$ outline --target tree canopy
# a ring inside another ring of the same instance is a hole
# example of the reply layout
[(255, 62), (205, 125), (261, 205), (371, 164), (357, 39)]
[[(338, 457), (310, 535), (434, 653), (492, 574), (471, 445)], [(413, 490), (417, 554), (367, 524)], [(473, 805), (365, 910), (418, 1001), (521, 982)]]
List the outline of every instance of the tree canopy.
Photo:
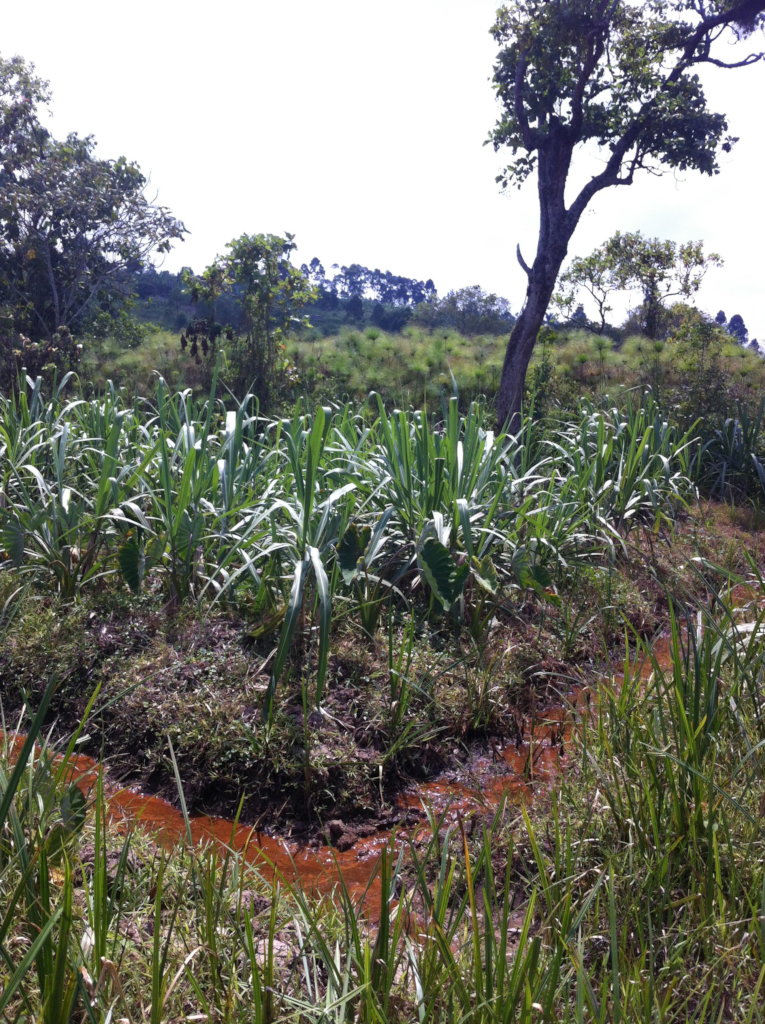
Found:
[(450, 291), (442, 298), (434, 297), (428, 301), (417, 306), (414, 313), (414, 318), (417, 323), (427, 327), (452, 327), (464, 334), (473, 335), (481, 333), (494, 334), (504, 334), (512, 324), (514, 319), (508, 301), (502, 297), (492, 293), (486, 293), (478, 284)]
[(308, 264), (303, 264), (300, 269), (322, 295), (347, 300), (354, 298), (375, 300), (393, 306), (415, 306), (419, 303), (435, 299), (436, 289), (432, 279), (421, 281), (378, 269), (372, 269), (357, 263), (331, 267), (335, 272), (332, 277), (327, 276), (324, 266), (315, 256)]
[[(216, 301), (222, 294), (234, 292), (240, 303), (240, 325), (226, 325), (226, 333), (231, 339), (231, 384), (238, 395), (248, 388), (267, 405), (282, 369), (288, 369), (283, 354), (285, 336), (289, 329), (302, 321), (299, 316), (305, 305), (316, 299), (316, 289), (302, 270), (292, 265), (290, 256), (296, 248), (293, 235), (286, 232), (284, 237), (271, 234), (243, 235), (228, 244), (226, 254), (218, 256), (199, 278), (188, 273), (187, 284), (194, 299), (207, 301), (214, 311)], [(211, 351), (223, 327), (212, 320), (200, 334), (205, 335)], [(191, 343), (193, 355), (197, 343), (195, 336)]]
[[(517, 425), (526, 370), (573, 234), (582, 215), (594, 197), (606, 188), (630, 185), (640, 171), (695, 170), (712, 175), (718, 171), (718, 154), (734, 145), (725, 114), (711, 110), (698, 72), (702, 67), (738, 68), (761, 60), (761, 52), (727, 61), (719, 46), (726, 36), (744, 38), (764, 25), (765, 0), (518, 0), (499, 9), (492, 33), (499, 47), (493, 78), (502, 113), (489, 139), (497, 150), (509, 147), (513, 158), (498, 179), (503, 186), (522, 185), (532, 174), (536, 176), (540, 220), (536, 251), (530, 266), (517, 251), (528, 280), (525, 303), (509, 339), (498, 399), (498, 420)], [(601, 150), (598, 168), (571, 197), (566, 192), (575, 155)]]
[(49, 87), (22, 58), (0, 59), (0, 303), (16, 330), (35, 338), (50, 339), (62, 324), (78, 331), (95, 308), (107, 305), (121, 294), (120, 280), (126, 270), (144, 266), (151, 253), (167, 251), (174, 240), (182, 238), (186, 229), (168, 210), (146, 198), (147, 181), (137, 165), (123, 157), (114, 160), (97, 158), (95, 139), (71, 134), (57, 141), (41, 122), (41, 112), (50, 99)]
[(603, 330), (612, 309), (610, 302), (614, 293), (636, 289), (642, 294), (640, 311), (643, 331), (650, 338), (658, 338), (665, 301), (673, 297), (689, 299), (697, 293), (706, 272), (710, 267), (722, 265), (722, 259), (715, 253), (705, 254), (702, 241), (691, 241), (679, 244), (671, 240), (644, 237), (641, 232), (617, 233), (586, 257), (575, 257), (560, 279), (561, 291), (559, 302), (564, 308), (572, 308), (584, 291), (596, 305), (599, 318), (598, 329)]

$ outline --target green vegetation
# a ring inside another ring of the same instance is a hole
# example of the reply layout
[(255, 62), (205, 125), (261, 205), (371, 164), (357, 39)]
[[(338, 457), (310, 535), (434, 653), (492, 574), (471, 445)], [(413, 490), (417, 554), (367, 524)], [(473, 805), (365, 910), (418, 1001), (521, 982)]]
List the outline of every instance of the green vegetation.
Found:
[(135, 1021), (215, 1018), (223, 1021), (512, 1020), (761, 1021), (765, 955), (762, 805), (762, 706), (763, 614), (756, 600), (734, 612), (700, 613), (685, 632), (673, 618), (666, 660), (638, 647), (618, 688), (603, 684), (593, 710), (578, 714), (569, 768), (552, 798), (526, 810), (503, 806), (486, 822), (434, 815), (401, 846), (402, 855), (382, 857), (368, 891), (378, 909), (367, 920), (342, 884), (331, 901), (250, 866), (233, 853), (206, 851), (181, 842), (169, 853), (137, 829), (126, 836), (109, 821), (100, 780), (87, 807), (72, 782), (83, 769), (73, 759), (77, 735), (55, 761), (48, 743), (34, 749), (54, 687), (47, 687), (25, 745), (2, 775), (0, 876), (6, 912), (0, 922), (2, 1010), (8, 1020), (108, 1020), (110, 1013)]
[[(688, 305), (662, 307), (661, 318), (664, 328), (660, 337), (651, 341), (628, 321), (624, 329), (601, 334), (577, 325), (575, 317), (569, 324), (543, 329), (531, 367), (526, 394), (528, 410), (533, 397), (535, 413), (573, 410), (583, 393), (597, 402), (605, 394), (648, 387), (688, 426), (700, 416), (709, 430), (718, 427), (742, 403), (747, 408), (756, 407), (765, 383), (759, 349), (739, 344), (731, 334)], [(466, 335), (446, 327), (424, 327), (412, 322), (400, 332), (390, 333), (373, 326), (362, 328), (347, 325), (338, 334), (320, 338), (305, 330), (287, 338), (278, 392), (272, 395), (272, 411), (288, 414), (299, 396), (319, 405), (350, 400), (362, 403), (373, 390), (401, 408), (425, 405), (435, 412), (455, 392), (464, 411), (477, 398), (493, 405), (501, 372), (506, 337), (489, 333)], [(86, 338), (78, 371), (85, 387), (101, 391), (112, 381), (119, 381), (132, 393), (152, 393), (159, 372), (172, 390), (191, 387), (197, 395), (208, 392), (212, 367), (205, 361), (196, 362), (183, 352), (177, 335), (151, 328), (139, 343), (128, 347), (114, 339)]]
[[(252, 393), (267, 406), (272, 405), (273, 392), (281, 390), (290, 365), (284, 357), (284, 341), (289, 330), (308, 323), (298, 315), (305, 305), (316, 298), (316, 291), (302, 272), (290, 264), (291, 255), (296, 247), (292, 236), (244, 235), (228, 244), (228, 254), (218, 257), (199, 279), (187, 274), (186, 280), (195, 301), (202, 300), (208, 304), (213, 314), (209, 320), (197, 320), (180, 336), (183, 350), (189, 344), (189, 354), (198, 364), (202, 358), (213, 365), (217, 362), (219, 337), (229, 337), (227, 382), (236, 394)], [(214, 318), (216, 300), (226, 293), (237, 296), (240, 322), (238, 328), (221, 326)]]
[[(224, 606), (254, 605), (265, 620), (286, 618), (273, 668), (274, 685), (284, 667), (308, 578), (320, 613), (318, 700), (323, 687), (333, 594), (348, 601), (343, 585), (354, 581), (359, 563), (385, 603), (408, 602), (411, 585), (432, 613), (433, 598), (458, 625), (467, 616), (463, 591), (474, 567), (482, 586), (502, 601), (510, 590), (548, 582), (548, 577), (574, 561), (608, 559), (630, 529), (646, 519), (671, 518), (690, 491), (691, 442), (666, 423), (650, 402), (623, 412), (586, 410), (576, 423), (563, 424), (543, 435), (496, 436), (483, 426), (481, 410), (475, 405), (462, 417), (453, 398), (442, 424), (434, 426), (425, 414), (388, 413), (379, 398), (375, 415), (358, 413), (348, 406), (277, 420), (262, 419), (249, 399), (230, 411), (212, 399), (197, 403), (188, 392), (171, 395), (161, 381), (154, 403), (127, 403), (115, 389), (97, 401), (44, 401), (39, 382), (15, 399), (1, 400), (4, 461), (0, 523), (6, 567), (70, 600), (115, 573), (137, 594), (154, 577), (173, 606), (206, 597)], [(430, 554), (444, 564), (434, 569)]]
[[(45, 393), (39, 379), (1, 402), (2, 683), (6, 730), (15, 719), (38, 740), (54, 715), (62, 760), (52, 760), (50, 747), (5, 750), (0, 811), (1, 1005), (9, 1020), (195, 1019), (267, 1020), (762, 1020), (765, 889), (761, 856), (763, 623), (759, 600), (757, 517), (696, 505), (696, 488), (761, 504), (765, 478), (761, 413), (701, 431), (671, 425), (651, 396), (626, 394), (622, 408), (587, 404), (555, 420), (528, 420), (518, 437), (493, 433), (480, 406), (448, 401), (441, 417), (391, 410), (380, 400), (266, 419), (249, 399), (233, 407), (159, 385), (151, 401), (111, 389), (95, 400)], [(221, 810), (323, 843), (326, 830), (342, 851), (361, 834), (389, 842), (361, 908), (341, 873), (315, 891), (240, 856), (184, 843), (164, 853), (150, 831), (123, 834), (110, 821), (102, 782), (81, 799), (75, 749), (110, 759), (124, 776), (181, 799), (181, 808)], [(501, 738), (525, 750), (525, 781), (534, 783), (539, 753), (564, 743), (569, 767), (550, 792), (537, 785), (535, 804), (469, 811), (467, 820), (432, 808), (424, 821), (395, 806), (396, 795), (416, 777), (470, 771), (475, 752)], [(570, 706), (571, 728), (535, 741), (539, 718), (522, 712), (567, 702), (573, 686), (600, 678), (594, 701)], [(663, 620), (671, 628), (667, 662), (646, 645)], [(610, 685), (606, 666), (627, 640), (623, 683)], [(748, 578), (747, 603), (735, 612), (729, 583)]]
[(36, 376), (46, 365), (60, 370), (77, 364), (78, 348), (66, 340), (99, 322), (110, 322), (121, 309), (128, 291), (125, 286), (125, 273), (143, 266), (152, 253), (169, 251), (172, 242), (182, 238), (186, 229), (168, 211), (145, 197), (146, 180), (138, 166), (122, 157), (112, 160), (97, 158), (94, 139), (70, 133), (64, 141), (55, 140), (41, 120), (50, 97), (48, 84), (35, 76), (33, 67), (19, 57), (0, 59), (0, 371), (0, 388), (12, 388), (22, 367)]
[(582, 291), (596, 304), (599, 320), (598, 330), (605, 331), (607, 324), (607, 314), (613, 310), (608, 301), (614, 292), (638, 289), (643, 300), (639, 310), (641, 333), (654, 340), (666, 334), (666, 299), (682, 296), (687, 300), (697, 293), (707, 269), (723, 264), (718, 254), (704, 255), (702, 242), (687, 242), (679, 246), (670, 240), (645, 239), (639, 231), (625, 234), (618, 232), (587, 257), (573, 259), (568, 269), (559, 279), (563, 294), (559, 302), (570, 313)]
[(425, 403), (437, 408), (442, 397), (451, 394), (458, 380), (462, 404), (481, 396), (490, 396), (497, 388), (504, 340), (498, 335), (475, 335), (468, 337), (448, 328), (430, 329), (410, 325), (396, 335), (374, 328), (344, 328), (339, 335), (321, 339), (296, 339), (287, 346), (294, 363), (303, 389), (323, 400), (335, 400), (341, 395), (363, 401), (371, 389), (405, 407)]
[[(16, 1024), (408, 1022), (741, 1022), (765, 1022), (765, 578), (765, 365), (740, 316), (709, 318), (669, 297), (691, 298), (714, 254), (621, 232), (562, 277), (567, 324), (545, 320), (570, 238), (593, 196), (649, 167), (717, 171), (717, 152), (731, 148), (725, 117), (709, 111), (695, 66), (728, 64), (716, 55), (720, 35), (762, 27), (763, 2), (517, 3), (497, 11), (495, 84), (504, 110), (491, 141), (514, 152), (506, 181), (540, 174), (541, 236), (529, 277), (528, 299), (516, 322), (506, 301), (475, 286), (438, 296), (434, 284), (350, 263), (329, 277), (318, 259), (293, 268), (294, 236), (242, 235), (202, 275), (158, 273), (144, 262), (185, 233), (181, 223), (144, 196), (145, 180), (134, 163), (96, 159), (91, 137), (54, 140), (37, 116), (49, 90), (20, 57), (0, 62), (0, 1017)], [(564, 195), (576, 147), (597, 142), (611, 154), (566, 209)], [(636, 288), (643, 301), (618, 331), (606, 323), (612, 291)], [(598, 306), (597, 333), (577, 300), (584, 289)]]

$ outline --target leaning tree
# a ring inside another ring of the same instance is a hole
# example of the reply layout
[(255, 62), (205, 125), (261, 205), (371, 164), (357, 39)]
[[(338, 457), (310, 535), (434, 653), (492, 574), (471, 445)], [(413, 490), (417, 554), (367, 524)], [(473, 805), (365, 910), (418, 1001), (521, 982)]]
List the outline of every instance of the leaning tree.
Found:
[[(694, 169), (711, 175), (719, 170), (717, 156), (734, 144), (725, 115), (711, 111), (698, 72), (704, 66), (735, 68), (756, 63), (764, 54), (754, 52), (734, 61), (722, 55), (721, 45), (727, 38), (744, 37), (765, 25), (765, 0), (518, 0), (499, 9), (492, 33), (500, 48), (492, 78), (503, 110), (490, 138), (496, 150), (509, 146), (514, 158), (498, 180), (505, 187), (522, 184), (536, 174), (539, 210), (539, 231), (536, 252), (530, 266), (517, 248), (518, 259), (528, 278), (524, 305), (510, 335), (499, 388), (497, 411), (499, 423), (518, 427), (526, 371), (573, 234), (582, 215), (595, 196), (606, 188), (632, 184), (637, 173)], [(569, 199), (567, 186), (575, 155), (599, 148), (602, 156), (601, 166)]]

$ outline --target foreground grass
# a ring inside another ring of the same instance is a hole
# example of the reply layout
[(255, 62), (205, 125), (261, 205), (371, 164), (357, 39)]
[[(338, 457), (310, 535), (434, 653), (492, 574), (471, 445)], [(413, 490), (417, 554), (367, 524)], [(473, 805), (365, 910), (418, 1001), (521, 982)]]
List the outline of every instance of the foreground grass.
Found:
[(557, 584), (558, 604), (531, 593), (504, 609), (495, 609), (481, 639), (425, 614), (383, 616), (373, 638), (343, 609), (331, 627), (328, 682), (319, 713), (303, 697), (311, 693), (316, 651), (306, 644), (303, 665), (279, 690), (271, 726), (262, 722), (262, 704), (270, 681), (265, 660), (276, 639), (253, 637), (252, 621), (229, 610), (204, 606), (168, 613), (161, 587), (135, 596), (114, 577), (83, 591), (76, 603), (20, 584), (11, 571), (0, 577), (0, 604), (5, 608), (0, 659), (0, 686), (7, 715), (17, 715), (25, 702), (36, 707), (49, 677), (58, 679), (49, 718), (61, 733), (78, 726), (94, 688), (100, 688), (82, 750), (107, 761), (113, 775), (174, 799), (177, 788), (167, 739), (171, 739), (191, 810), (234, 815), (239, 807), (246, 821), (259, 820), (285, 831), (316, 832), (328, 818), (390, 820), (395, 793), (411, 781), (446, 771), (463, 773), (473, 754), (493, 742), (524, 741), (523, 715), (561, 700), (578, 682), (591, 680), (622, 645), (625, 622), (637, 636), (651, 638), (666, 621), (666, 591), (690, 607), (706, 605), (724, 577), (704, 564), (718, 563), (725, 574), (744, 575), (749, 551), (762, 557), (763, 541), (743, 511), (708, 505), (695, 510), (664, 539), (638, 531), (614, 565), (571, 568), (570, 578)]
[(0, 509), (2, 626), (5, 640), (0, 660), (7, 707), (36, 700), (51, 671), (60, 679), (54, 708), (63, 726), (76, 727), (93, 687), (102, 685), (90, 752), (122, 755), (131, 776), (154, 790), (173, 782), (166, 741), (170, 735), (192, 805), (233, 811), (244, 794), (248, 819), (283, 806), (293, 820), (375, 811), (380, 795), (413, 774), (430, 775), (476, 738), (512, 735), (524, 690), (570, 688), (575, 668), (607, 659), (625, 619), (645, 634), (656, 624), (656, 584), (666, 540), (694, 494), (692, 439), (669, 424), (652, 401), (623, 410), (585, 408), (546, 431), (530, 423), (517, 438), (490, 430), (478, 404), (462, 416), (454, 399), (436, 423), (422, 412), (387, 411), (381, 401), (360, 409), (344, 406), (268, 420), (247, 400), (234, 409), (159, 386), (153, 403), (111, 390), (98, 400), (45, 399), (37, 381), (13, 401), (0, 401), (3, 505)]
[(761, 1021), (765, 967), (765, 833), (763, 827), (765, 720), (762, 683), (765, 623), (758, 599), (740, 611), (701, 615), (684, 629), (674, 621), (667, 658), (638, 673), (629, 661), (620, 687), (604, 686), (592, 712), (581, 717), (573, 740), (572, 769), (552, 796), (527, 809), (500, 808), (493, 819), (472, 824), (438, 816), (379, 864), (381, 914), (369, 919), (340, 891), (323, 900), (264, 878), (233, 854), (182, 847), (166, 852), (140, 831), (124, 837), (109, 824), (99, 786), (85, 808), (72, 788), (66, 765), (28, 747), (13, 770), (4, 759), (0, 843), (0, 884), (4, 912), (0, 922), (0, 1007), (8, 1020), (430, 1021)]

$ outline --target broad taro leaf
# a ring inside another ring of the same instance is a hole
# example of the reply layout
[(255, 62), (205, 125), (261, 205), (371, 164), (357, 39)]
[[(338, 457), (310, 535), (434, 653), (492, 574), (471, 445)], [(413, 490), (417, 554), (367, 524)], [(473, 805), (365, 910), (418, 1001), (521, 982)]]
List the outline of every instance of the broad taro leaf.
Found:
[(367, 526), (359, 527), (355, 524), (351, 524), (345, 531), (337, 549), (337, 558), (345, 584), (351, 584), (358, 574), (358, 565), (366, 552), (371, 536), (371, 528)]
[(418, 552), (417, 560), (419, 568), (434, 595), (447, 612), (460, 597), (471, 568), (466, 560), (461, 566), (456, 561), (448, 549), (440, 541), (433, 537), (429, 537), (424, 542)]
[(515, 552), (512, 559), (512, 569), (519, 586), (523, 589), (533, 590), (542, 599), (554, 605), (560, 605), (560, 598), (552, 588), (552, 576), (547, 568), (537, 563), (525, 547), (518, 547)]

